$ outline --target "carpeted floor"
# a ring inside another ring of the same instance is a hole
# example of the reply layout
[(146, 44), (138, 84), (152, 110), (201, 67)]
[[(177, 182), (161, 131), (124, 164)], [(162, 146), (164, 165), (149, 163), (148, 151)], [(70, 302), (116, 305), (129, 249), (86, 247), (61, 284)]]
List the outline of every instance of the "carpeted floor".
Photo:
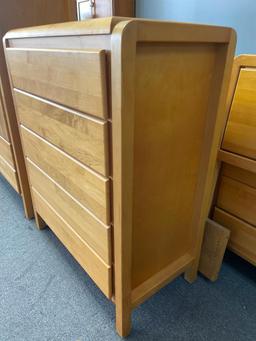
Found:
[[(0, 341), (105, 341), (120, 340), (114, 330), (114, 305), (108, 301), (48, 228), (40, 232), (35, 227), (34, 222), (25, 220), (20, 198), (0, 175)], [(256, 341), (256, 269), (246, 262), (228, 252), (219, 279), (214, 285), (200, 276), (194, 285), (189, 285), (182, 278), (178, 278), (133, 312), (133, 331), (128, 340), (165, 341), (171, 340), (178, 341), (182, 340)]]

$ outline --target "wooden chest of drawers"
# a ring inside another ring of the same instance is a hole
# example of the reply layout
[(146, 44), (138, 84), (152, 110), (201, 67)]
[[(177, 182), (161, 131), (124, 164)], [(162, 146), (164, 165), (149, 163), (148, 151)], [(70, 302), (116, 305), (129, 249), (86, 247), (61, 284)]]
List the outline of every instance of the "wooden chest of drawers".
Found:
[[(22, 197), (26, 218), (33, 218), (33, 210), (24, 159), (22, 151), (18, 127), (13, 104), (12, 97), (4, 55), (3, 47), (1, 43), (0, 52), (0, 172), (11, 185)], [(14, 28), (35, 25), (40, 25), (48, 23), (53, 23), (71, 20), (75, 20), (76, 16), (76, 5), (75, 0), (38, 0), (34, 1), (20, 0), (18, 1), (4, 1), (1, 3), (0, 20), (1, 24), (0, 31), (0, 36), (1, 40), (7, 31)]]
[(129, 334), (131, 310), (176, 276), (185, 273), (187, 280), (193, 281), (196, 277), (204, 224), (209, 209), (215, 165), (222, 126), (226, 119), (223, 111), (235, 45), (235, 34), (231, 29), (196, 25), (157, 22), (120, 18), (106, 18), (77, 23), (40, 27), (9, 32), (5, 38), (5, 49), (30, 184), (37, 223), (40, 228), (46, 223), (56, 234), (109, 299), (116, 303), (117, 329), (121, 336)]
[(240, 56), (235, 59), (234, 63), (232, 79), (228, 99), (228, 107), (230, 112), (227, 123), (219, 156), (222, 163), (219, 181), (217, 187), (214, 205), (213, 218), (218, 222), (231, 230), (231, 236), (229, 244), (230, 249), (256, 266), (256, 56)]

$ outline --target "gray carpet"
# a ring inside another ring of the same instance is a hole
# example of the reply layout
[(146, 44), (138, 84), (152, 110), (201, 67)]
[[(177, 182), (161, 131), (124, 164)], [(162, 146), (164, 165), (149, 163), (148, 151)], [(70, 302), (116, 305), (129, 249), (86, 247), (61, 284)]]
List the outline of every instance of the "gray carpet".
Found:
[[(36, 229), (33, 221), (24, 220), (21, 200), (11, 187), (0, 177), (0, 316), (0, 341), (98, 341), (120, 340), (114, 330), (114, 305), (108, 301), (48, 228), (41, 232)], [(183, 340), (223, 340), (256, 341), (256, 269), (238, 257), (228, 252), (219, 279), (214, 285), (200, 276), (194, 285), (188, 285), (181, 276), (133, 312), (133, 331), (128, 340), (148, 341)]]

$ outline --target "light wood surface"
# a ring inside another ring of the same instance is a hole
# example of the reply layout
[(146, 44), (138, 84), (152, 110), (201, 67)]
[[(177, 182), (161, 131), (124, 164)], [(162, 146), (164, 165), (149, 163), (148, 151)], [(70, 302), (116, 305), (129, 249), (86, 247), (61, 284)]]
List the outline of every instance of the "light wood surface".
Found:
[(234, 166), (227, 163), (224, 163), (222, 166), (221, 174), (223, 175), (231, 178), (247, 185), (251, 187), (256, 188), (256, 173), (245, 170), (239, 167), (234, 167)]
[(50, 204), (32, 187), (34, 202), (37, 211), (45, 220), (48, 226), (50, 226), (53, 231), (66, 247), (69, 251), (76, 259), (86, 271), (90, 277), (94, 280), (105, 295), (109, 298), (111, 298), (112, 291), (111, 278), (111, 267), (106, 265), (97, 255), (60, 215), (56, 212)]
[(247, 223), (224, 211), (216, 207), (214, 211), (214, 219), (221, 224), (226, 227), (231, 231), (231, 237), (229, 241), (229, 248), (236, 253), (251, 263), (256, 266), (256, 228)]
[(54, 50), (13, 49), (7, 49), (7, 56), (11, 71), (12, 81), (14, 87), (34, 94), (89, 114), (101, 117), (107, 117), (107, 102), (106, 85), (105, 62), (105, 52), (101, 50), (76, 51), (70, 50)]
[[(108, 226), (110, 222), (113, 244), (109, 243), (114, 258), (113, 267), (113, 280), (110, 284), (116, 308), (116, 327), (120, 336), (128, 336), (131, 326), (131, 313), (134, 306), (141, 303), (168, 282), (184, 272), (191, 283), (196, 277), (205, 222), (209, 209), (215, 175), (215, 164), (223, 126), (226, 119), (224, 107), (235, 46), (235, 35), (232, 29), (186, 24), (155, 22), (145, 20), (117, 18), (90, 21), (14, 31), (5, 37), (10, 74), (15, 77), (10, 56), (18, 51), (26, 51), (25, 55), (40, 71), (42, 67), (41, 59), (34, 57), (46, 52), (47, 57), (44, 61), (48, 68), (63, 62), (63, 56), (72, 54), (72, 61), (85, 50), (104, 51), (105, 73), (100, 71), (97, 83), (105, 82), (108, 114), (109, 150), (104, 140), (106, 154), (109, 158), (111, 178), (98, 174), (81, 162), (76, 152), (81, 137), (74, 131), (77, 140), (70, 151), (62, 140), (70, 134), (58, 123), (58, 128), (43, 126), (47, 133), (36, 130), (37, 121), (27, 128), (28, 120), (22, 122), (21, 129), (25, 153), (39, 172), (30, 180), (36, 194), (35, 202), (42, 198), (44, 203), (36, 204), (36, 218), (40, 227), (44, 221), (58, 234), (61, 225), (64, 230), (71, 228), (87, 244), (96, 251), (101, 248), (96, 243), (97, 236), (89, 236), (89, 227), (83, 237), (79, 209), (70, 202), (81, 205)], [(50, 100), (56, 102), (53, 106), (70, 114), (83, 109), (67, 102), (67, 98), (50, 97), (40, 92), (35, 96), (48, 97), (40, 100), (40, 112), (46, 103), (51, 105)], [(68, 84), (67, 96), (69, 101), (74, 101), (72, 87)], [(61, 239), (70, 248), (73, 244), (73, 236)], [(72, 82), (76, 80), (81, 69), (77, 62)], [(45, 177), (44, 187), (39, 185), (39, 174)], [(53, 81), (47, 75), (43, 75), (47, 86)], [(85, 119), (89, 119), (88, 114), (99, 115), (99, 109), (95, 112), (86, 112)], [(32, 86), (24, 91), (35, 94)], [(104, 125), (106, 116), (101, 115), (99, 119)], [(29, 102), (26, 107), (33, 108), (33, 103)], [(69, 60), (69, 71), (74, 69)], [(101, 259), (106, 259), (106, 254), (101, 253)], [(88, 70), (87, 59), (83, 68)], [(93, 85), (90, 94), (96, 91)], [(20, 105), (16, 99), (17, 111)], [(97, 279), (95, 283), (101, 283), (101, 279)], [(56, 59), (51, 57), (56, 52)], [(65, 50), (67, 46), (73, 51)], [(74, 252), (76, 258), (81, 256)]]
[(37, 135), (26, 128), (22, 126), (21, 131), (23, 142), (25, 156), (32, 160), (36, 165), (49, 175), (49, 176), (78, 200), (104, 223), (109, 224), (109, 180), (103, 177), (98, 175), (87, 168), (80, 163), (46, 141), (41, 138)]
[(256, 55), (241, 55), (234, 59), (232, 74), (227, 100), (226, 108), (230, 113), (227, 122), (221, 150), (219, 152), (219, 159), (222, 163), (219, 181), (217, 182), (216, 193), (213, 203), (213, 219), (231, 230), (231, 238), (228, 246), (233, 251), (250, 262), (255, 265), (255, 252), (256, 246), (255, 233), (256, 213), (255, 215), (256, 173), (255, 146), (255, 101), (256, 77), (255, 79), (256, 62)]
[(2, 174), (6, 179), (19, 194), (20, 192), (20, 190), (18, 182), (17, 175), (15, 169), (11, 167), (1, 155), (0, 156), (0, 174)]
[(255, 137), (256, 133), (256, 68), (244, 68), (240, 70), (239, 77), (230, 113), (222, 146), (223, 149), (254, 159), (256, 159), (256, 141)]
[[(188, 280), (194, 279), (198, 266), (204, 223), (209, 210), (214, 170), (223, 124), (226, 118), (223, 112), (234, 51), (235, 37), (232, 31), (205, 30), (201, 27), (194, 30), (174, 24), (171, 31), (163, 22), (155, 25), (151, 22), (138, 21), (137, 30), (137, 50), (134, 58), (134, 45), (131, 38), (134, 34), (131, 28), (134, 22), (121, 23), (116, 26), (112, 40), (112, 62), (113, 154), (114, 214), (115, 262), (115, 289), (118, 295), (115, 299), (117, 315), (117, 329), (120, 335), (125, 336), (129, 332), (130, 315), (129, 317), (130, 283), (120, 283), (120, 279), (128, 279), (131, 272), (133, 291), (143, 287), (145, 298), (150, 290), (146, 283), (151, 283), (156, 274), (170, 265), (169, 278), (180, 271), (175, 265), (176, 259), (190, 252), (193, 260), (186, 269)], [(188, 125), (197, 132), (193, 141), (189, 141), (190, 135), (185, 135)], [(179, 210), (174, 198), (175, 194), (177, 199), (177, 194), (183, 209)], [(226, 42), (221, 48), (216, 50), (215, 41)], [(182, 150), (191, 149), (190, 157), (183, 156)], [(192, 41), (192, 45), (174, 44), (177, 42)], [(202, 115), (204, 123), (196, 119), (198, 112)], [(129, 155), (132, 142), (134, 146), (132, 160)], [(182, 68), (186, 69), (187, 63), (192, 66), (185, 73)], [(178, 166), (180, 157), (183, 162), (183, 168)], [(205, 98), (207, 92), (211, 93), (210, 100)], [(178, 77), (179, 71), (184, 72), (184, 77)], [(122, 38), (118, 36), (119, 31), (123, 30)], [(191, 174), (185, 173), (190, 171), (188, 164), (192, 166)], [(132, 249), (132, 266), (129, 253)], [(189, 196), (194, 189), (194, 199)], [(182, 50), (187, 52), (183, 60)], [(194, 210), (189, 207), (188, 202), (192, 203)], [(132, 242), (130, 227), (132, 219)], [(200, 62), (193, 58), (195, 53)], [(173, 189), (170, 184), (174, 184), (175, 190), (172, 194)], [(131, 115), (127, 119), (127, 109)], [(196, 114), (189, 116), (194, 109)], [(189, 225), (182, 224), (186, 219)], [(117, 81), (121, 84), (126, 86), (118, 86)], [(131, 182), (134, 186), (131, 193)], [(217, 128), (213, 134), (215, 123)], [(172, 91), (177, 95), (172, 97)], [(167, 121), (169, 129), (165, 128)], [(183, 183), (189, 183), (188, 188)], [(144, 297), (141, 289), (140, 296)], [(177, 130), (172, 128), (171, 122)], [(162, 43), (152, 44), (157, 41)], [(180, 115), (175, 115), (176, 110)], [(128, 136), (125, 124), (128, 128)]]
[[(192, 252), (194, 235), (194, 227), (192, 221), (199, 172), (201, 164), (201, 152), (205, 139), (204, 131), (207, 119), (208, 101), (208, 94), (211, 90), (215, 65), (216, 52), (214, 44), (194, 44), (190, 45), (180, 44), (161, 45), (157, 48), (153, 45), (137, 45), (136, 75), (136, 96), (134, 166), (133, 253), (133, 263), (132, 286), (135, 288), (166, 266), (187, 253)], [(190, 78), (185, 77), (189, 72)], [(145, 111), (147, 116), (145, 121)]]
[(249, 223), (256, 226), (256, 189), (242, 183), (225, 176), (221, 176), (219, 191), (216, 205), (220, 208)]
[(132, 304), (134, 308), (139, 305), (156, 292), (160, 289), (178, 276), (186, 271), (189, 267), (193, 261), (193, 258), (188, 254), (186, 254), (176, 260), (165, 268), (160, 271), (152, 276), (147, 280), (137, 287), (132, 291)]
[[(11, 29), (35, 25), (47, 24), (76, 19), (75, 0), (9, 0), (1, 2), (0, 21), (0, 34), (1, 40), (6, 32)], [(0, 54), (0, 98), (0, 119), (0, 135), (10, 142), (14, 157), (15, 162), (14, 166), (17, 176), (18, 186), (22, 195), (23, 204), (26, 218), (31, 218), (33, 215), (33, 210), (30, 191), (28, 182), (26, 169), (21, 144), (12, 96), (7, 71), (4, 53), (2, 44), (1, 43)], [(3, 105), (4, 112), (1, 111)]]
[(218, 157), (219, 161), (222, 161), (229, 164), (233, 165), (252, 172), (256, 173), (256, 161), (242, 156), (225, 151), (221, 149), (219, 152)]
[(103, 224), (76, 200), (67, 192), (45, 173), (36, 166), (33, 162), (28, 159), (27, 165), (31, 184), (44, 198), (48, 197), (48, 202), (54, 209), (74, 230), (102, 259), (106, 264), (111, 265), (111, 247), (110, 243), (111, 239), (111, 227)]
[(0, 136), (0, 156), (14, 169), (15, 167), (14, 160), (13, 158), (11, 144), (5, 140), (5, 139)]
[(216, 281), (218, 278), (224, 256), (230, 235), (230, 230), (210, 219), (208, 219), (206, 223), (204, 237), (201, 254), (199, 266), (199, 271), (207, 278), (212, 281)]
[(16, 90), (14, 92), (17, 105), (17, 113), (20, 123), (33, 131), (42, 137), (71, 155), (75, 158), (103, 175), (108, 175), (109, 164), (108, 163), (108, 129), (107, 122), (93, 119), (82, 114), (54, 104), (41, 98)]
[(7, 141), (9, 141), (9, 136), (8, 134), (6, 121), (4, 111), (3, 103), (1, 93), (0, 91), (0, 136), (2, 137)]

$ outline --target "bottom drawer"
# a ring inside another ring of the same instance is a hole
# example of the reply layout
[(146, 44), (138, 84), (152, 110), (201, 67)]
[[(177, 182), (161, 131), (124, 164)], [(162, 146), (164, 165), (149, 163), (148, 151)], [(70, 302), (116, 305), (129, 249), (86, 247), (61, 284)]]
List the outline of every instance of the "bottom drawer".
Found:
[(95, 282), (102, 291), (108, 298), (112, 298), (112, 274), (111, 267), (105, 264), (99, 257), (79, 236), (72, 228), (52, 207), (35, 189), (32, 189), (33, 202), (36, 210), (46, 223), (66, 247), (69, 251)]
[(5, 178), (18, 193), (20, 193), (20, 192), (17, 175), (16, 171), (0, 156), (0, 174), (2, 174)]
[(5, 159), (8, 164), (12, 167), (15, 168), (14, 161), (12, 153), (12, 149), (11, 144), (4, 139), (0, 136), (0, 156), (4, 159)]
[(256, 228), (218, 208), (215, 208), (213, 217), (215, 221), (219, 223), (229, 229), (231, 233), (229, 244), (229, 248), (242, 257), (256, 266)]

